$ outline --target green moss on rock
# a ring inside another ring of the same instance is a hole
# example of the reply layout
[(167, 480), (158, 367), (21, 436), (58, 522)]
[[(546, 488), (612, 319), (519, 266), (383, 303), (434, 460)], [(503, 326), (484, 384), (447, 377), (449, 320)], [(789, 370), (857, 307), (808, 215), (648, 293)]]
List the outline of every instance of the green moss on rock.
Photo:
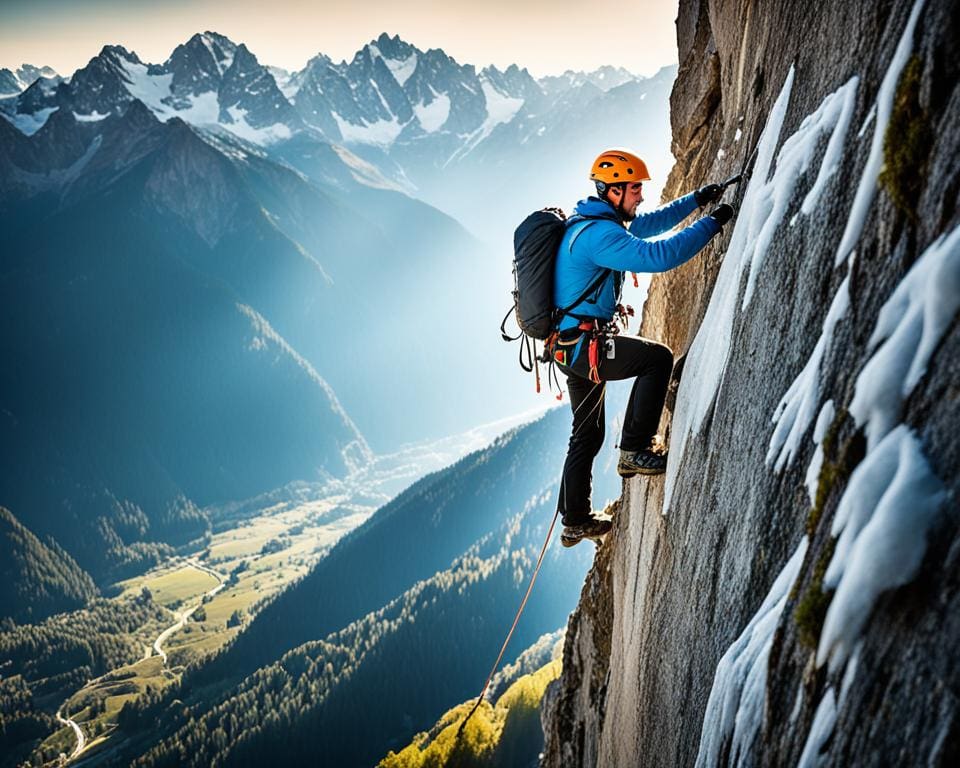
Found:
[(922, 63), (919, 56), (913, 55), (905, 67), (899, 81), (891, 115), (884, 137), (884, 166), (879, 177), (879, 182), (889, 195), (897, 207), (913, 221), (918, 220), (917, 203), (923, 187), (925, 166), (932, 142), (932, 131), (927, 113), (920, 104), (920, 88), (922, 76)]
[(805, 646), (811, 649), (816, 649), (827, 611), (833, 596), (834, 590), (824, 591), (823, 586), (823, 581), (826, 571), (833, 556), (835, 547), (835, 542), (831, 540), (824, 548), (816, 563), (810, 584), (799, 601), (794, 612), (794, 618), (797, 624), (799, 641)]
[(858, 430), (837, 449), (836, 445), (841, 428), (848, 415), (847, 410), (840, 410), (821, 442), (824, 458), (818, 480), (814, 503), (809, 512), (806, 523), (806, 531), (809, 537), (813, 538), (822, 517), (826, 503), (838, 483), (847, 479), (865, 454), (865, 445), (862, 431)]

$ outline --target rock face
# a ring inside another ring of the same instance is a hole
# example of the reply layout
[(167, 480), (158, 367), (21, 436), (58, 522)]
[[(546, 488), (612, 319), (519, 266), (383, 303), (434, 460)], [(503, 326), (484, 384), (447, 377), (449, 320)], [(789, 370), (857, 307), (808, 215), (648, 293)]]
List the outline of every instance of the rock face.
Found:
[(671, 100), (675, 165), (666, 198), (751, 166), (751, 181), (726, 197), (739, 207), (738, 218), (714, 247), (681, 269), (653, 279), (641, 332), (688, 354), (675, 404), (661, 426), (670, 437), (671, 461), (665, 478), (629, 480), (613, 533), (596, 560), (568, 629), (561, 677), (546, 696), (544, 766), (831, 765), (955, 765), (960, 755), (958, 555), (960, 548), (958, 409), (960, 266), (958, 145), (960, 141), (960, 13), (949, 0), (800, 4), (776, 2), (681, 2), (677, 25), (681, 67)]

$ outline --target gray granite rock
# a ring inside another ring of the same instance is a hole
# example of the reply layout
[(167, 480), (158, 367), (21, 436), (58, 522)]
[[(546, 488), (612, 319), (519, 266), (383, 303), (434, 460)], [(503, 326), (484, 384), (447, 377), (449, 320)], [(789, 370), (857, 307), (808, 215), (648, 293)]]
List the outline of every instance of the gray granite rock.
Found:
[[(860, 372), (874, 350), (868, 345), (881, 308), (929, 245), (958, 226), (960, 106), (957, 5), (949, 0), (927, 0), (917, 22), (885, 132), (884, 172), (866, 211), (855, 257), (834, 265), (870, 150), (877, 118), (869, 116), (912, 11), (913, 1), (806, 4), (681, 1), (678, 25), (680, 72), (671, 98), (675, 165), (665, 198), (735, 174), (751, 156), (790, 72), (795, 75), (776, 149), (778, 153), (829, 94), (859, 76), (838, 166), (811, 211), (799, 210), (820, 168), (829, 133), (817, 142), (806, 171), (800, 174), (755, 279), (753, 299), (741, 310), (747, 278), (734, 283), (735, 309), (723, 379), (700, 429), (692, 431), (674, 475), (670, 510), (663, 516), (664, 478), (627, 481), (622, 512), (585, 585), (581, 603), (568, 625), (563, 672), (545, 707), (545, 766), (688, 766), (697, 763), (706, 709), (720, 660), (749, 624), (793, 552), (808, 542), (755, 672), (761, 682), (757, 730), (742, 729), (736, 754), (730, 732), (706, 730), (717, 738), (701, 757), (704, 765), (795, 765), (804, 757), (819, 765), (955, 765), (960, 755), (960, 592), (958, 588), (960, 461), (958, 391), (960, 337), (956, 315), (950, 319), (919, 382), (895, 415), (914, 432), (927, 462), (948, 493), (930, 530), (921, 566), (871, 603), (851, 659), (835, 666), (815, 661), (825, 613), (836, 599), (822, 578), (837, 545), (831, 526), (853, 469), (864, 462), (864, 430), (847, 414)], [(803, 432), (792, 461), (778, 473), (766, 461), (777, 405), (814, 351), (829, 306), (849, 276), (849, 309), (838, 322), (820, 365), (816, 410), (831, 398), (838, 414), (825, 440), (819, 502), (811, 503), (804, 477), (814, 453), (813, 422)], [(699, 329), (722, 345), (721, 328), (702, 327), (723, 260), (733, 258), (730, 227), (704, 254), (676, 271), (654, 278), (645, 309), (643, 335), (663, 340), (680, 355), (689, 349)], [(675, 413), (666, 412), (662, 428), (668, 433), (684, 419), (685, 396), (709, 371), (686, 365)], [(836, 700), (836, 721), (814, 734), (815, 715)], [(726, 195), (736, 205), (743, 201), (744, 188)]]

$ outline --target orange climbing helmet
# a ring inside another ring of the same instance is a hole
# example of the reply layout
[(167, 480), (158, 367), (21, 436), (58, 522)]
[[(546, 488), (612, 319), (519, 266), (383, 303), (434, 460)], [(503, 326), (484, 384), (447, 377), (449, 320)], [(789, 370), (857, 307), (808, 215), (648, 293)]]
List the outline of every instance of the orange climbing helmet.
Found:
[(606, 185), (639, 181), (649, 181), (651, 177), (644, 161), (634, 154), (624, 149), (614, 148), (605, 151), (598, 156), (593, 163), (590, 175), (590, 179), (595, 182), (600, 182)]

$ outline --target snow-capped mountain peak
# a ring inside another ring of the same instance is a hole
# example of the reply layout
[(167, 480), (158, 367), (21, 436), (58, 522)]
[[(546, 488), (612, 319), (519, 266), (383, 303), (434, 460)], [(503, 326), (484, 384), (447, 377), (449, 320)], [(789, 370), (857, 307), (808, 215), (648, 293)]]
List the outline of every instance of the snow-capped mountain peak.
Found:
[[(123, 114), (133, 99), (139, 99), (163, 122), (178, 117), (191, 124), (225, 130), (261, 146), (283, 141), (302, 131), (322, 134), (328, 141), (345, 144), (369, 162), (380, 163), (385, 153), (391, 157), (386, 166), (396, 182), (408, 187), (412, 177), (404, 167), (410, 159), (440, 169), (469, 155), (507, 123), (529, 118), (509, 135), (526, 141), (543, 130), (544, 116), (554, 107), (590, 99), (638, 79), (622, 68), (606, 66), (589, 73), (567, 72), (560, 76), (537, 80), (515, 63), (503, 69), (462, 64), (439, 48), (423, 50), (395, 35), (382, 34), (338, 64), (320, 52), (297, 73), (263, 65), (248, 47), (210, 30), (195, 34), (175, 49), (163, 64), (148, 64), (121, 45), (109, 45), (59, 88), (53, 80), (0, 101), (0, 110), (24, 132), (36, 130), (54, 109), (66, 107), (81, 120), (96, 121), (111, 113)], [(14, 88), (15, 76), (0, 77), (0, 87)]]
[(195, 34), (185, 43), (178, 45), (163, 66), (165, 73), (172, 74), (171, 89), (171, 105), (179, 109), (188, 108), (190, 99), (204, 93), (218, 90), (224, 74), (232, 65), (238, 46), (226, 37), (208, 31), (201, 34)]
[(402, 87), (416, 69), (420, 52), (416, 47), (400, 39), (399, 36), (389, 37), (386, 33), (382, 33), (379, 38), (367, 44), (361, 51), (372, 60), (376, 58), (382, 59), (398, 84)]
[(14, 71), (4, 68), (0, 69), (0, 99), (11, 97), (23, 92), (38, 79), (57, 80), (61, 79), (54, 69), (48, 66), (39, 67), (25, 63)]

